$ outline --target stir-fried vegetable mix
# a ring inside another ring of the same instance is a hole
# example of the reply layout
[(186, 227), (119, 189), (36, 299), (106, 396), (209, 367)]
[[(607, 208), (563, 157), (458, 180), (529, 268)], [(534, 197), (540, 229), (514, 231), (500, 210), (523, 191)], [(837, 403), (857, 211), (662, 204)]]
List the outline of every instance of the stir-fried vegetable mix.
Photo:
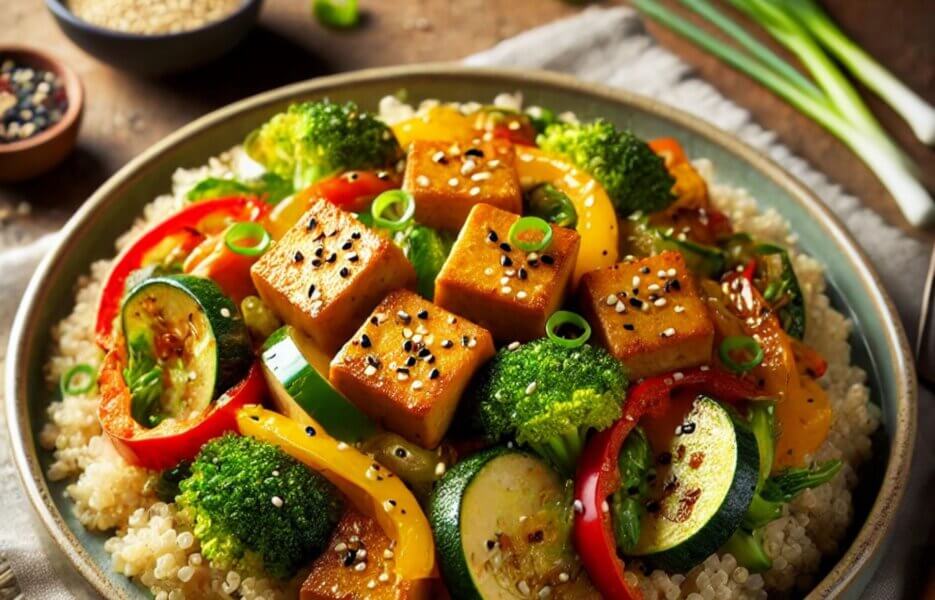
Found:
[[(825, 361), (805, 343), (805, 299), (788, 249), (736, 231), (708, 199), (707, 187), (675, 139), (645, 140), (608, 122), (566, 123), (545, 107), (523, 113), (485, 106), (468, 113), (443, 105), (391, 127), (355, 104), (313, 101), (292, 106), (248, 135), (244, 149), (266, 172), (253, 179), (204, 179), (189, 191), (189, 205), (142, 236), (116, 260), (100, 300), (96, 332), (106, 356), (100, 370), (81, 364), (63, 377), (62, 394), (81, 395), (98, 386), (103, 429), (129, 462), (162, 472), (156, 492), (179, 505), (206, 558), (223, 567), (285, 580), (310, 567), (306, 589), (322, 589), (317, 578), (338, 576), (349, 597), (366, 597), (378, 585), (390, 586), (400, 598), (428, 598), (443, 586), (456, 598), (498, 598), (511, 594), (640, 598), (626, 577), (624, 561), (686, 571), (722, 548), (753, 572), (770, 567), (761, 532), (797, 494), (835, 478), (841, 462), (808, 463), (827, 433), (830, 408), (819, 383)], [(367, 568), (358, 550), (342, 564), (321, 554), (350, 526), (365, 531), (386, 548), (380, 581), (354, 576)]]

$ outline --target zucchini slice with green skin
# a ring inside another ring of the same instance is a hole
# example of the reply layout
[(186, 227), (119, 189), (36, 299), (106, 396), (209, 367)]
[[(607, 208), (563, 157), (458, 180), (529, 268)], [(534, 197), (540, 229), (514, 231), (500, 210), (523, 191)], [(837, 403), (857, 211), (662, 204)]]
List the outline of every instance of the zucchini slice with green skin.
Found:
[(277, 407), (287, 416), (301, 422), (307, 416), (313, 418), (333, 437), (349, 443), (361, 441), (375, 433), (375, 424), (334, 388), (330, 384), (326, 375), (330, 359), (313, 345), (309, 339), (289, 325), (277, 329), (264, 343), (260, 357), (263, 371)]
[(736, 425), (729, 411), (711, 398), (699, 397), (692, 405), (682, 424), (677, 428), (669, 448), (655, 448), (657, 459), (656, 475), (642, 521), (639, 541), (629, 554), (642, 557), (655, 566), (670, 572), (686, 572), (716, 551), (729, 540), (740, 525), (751, 502), (758, 482), (759, 458), (756, 439), (747, 427)]
[[(149, 411), (155, 422), (166, 417), (185, 419), (207, 408), (212, 401), (242, 380), (253, 359), (250, 337), (236, 304), (210, 279), (180, 274), (154, 277), (143, 280), (130, 289), (122, 305), (121, 314), (123, 333), (132, 351), (146, 353), (160, 371), (161, 394)], [(148, 426), (154, 423), (141, 423)]]
[(540, 459), (528, 453), (503, 447), (496, 447), (474, 455), (455, 465), (438, 483), (431, 499), (428, 513), (435, 537), (441, 570), (449, 593), (455, 600), (511, 600), (517, 597), (544, 597), (539, 593), (565, 598), (592, 598), (599, 597), (573, 550), (570, 534), (572, 523), (571, 496), (561, 478)]

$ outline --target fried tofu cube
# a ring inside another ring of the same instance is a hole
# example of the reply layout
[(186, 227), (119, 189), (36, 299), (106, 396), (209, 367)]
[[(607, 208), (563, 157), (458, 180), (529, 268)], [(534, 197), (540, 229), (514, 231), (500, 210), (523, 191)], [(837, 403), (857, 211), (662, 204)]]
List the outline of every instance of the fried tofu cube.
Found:
[(389, 294), (330, 363), (330, 382), (360, 409), (387, 428), (424, 447), (433, 448), (441, 441), (454, 415), (460, 398), (474, 372), (495, 353), (493, 339), (488, 331), (435, 305), (412, 292), (400, 290)]
[(467, 146), (462, 143), (422, 140), (416, 140), (410, 145), (402, 188), (413, 195), (416, 205), (415, 220), (434, 228), (456, 231), (460, 229), (473, 206), (483, 202), (513, 213), (522, 212), (522, 192), (515, 164), (515, 154), (509, 142), (498, 140)]
[(473, 208), (443, 267), (436, 280), (434, 302), (446, 309), (470, 319), (488, 329), (500, 341), (526, 341), (544, 336), (546, 321), (562, 304), (568, 291), (580, 244), (580, 235), (573, 230), (552, 225), (553, 238), (549, 246), (540, 252), (527, 252), (513, 246), (509, 240), (509, 230), (519, 216), (486, 204), (480, 204)]
[(327, 550), (312, 563), (311, 570), (301, 587), (299, 598), (305, 600), (426, 600), (430, 597), (432, 580), (407, 581), (398, 579), (394, 572), (394, 564), (390, 540), (374, 519), (351, 508), (346, 512), (334, 531)]
[(714, 335), (714, 325), (680, 252), (668, 251), (655, 256), (621, 263), (585, 274), (578, 289), (582, 312), (592, 326), (595, 339), (627, 366), (633, 379), (667, 373), (679, 369), (707, 364), (711, 358)]
[(347, 340), (374, 307), (390, 290), (415, 287), (416, 275), (411, 264), (398, 247), (362, 224), (351, 214), (341, 210), (324, 200), (318, 200), (299, 220), (251, 269), (251, 277), (260, 296), (286, 323), (297, 328), (310, 337), (316, 346), (331, 355)]

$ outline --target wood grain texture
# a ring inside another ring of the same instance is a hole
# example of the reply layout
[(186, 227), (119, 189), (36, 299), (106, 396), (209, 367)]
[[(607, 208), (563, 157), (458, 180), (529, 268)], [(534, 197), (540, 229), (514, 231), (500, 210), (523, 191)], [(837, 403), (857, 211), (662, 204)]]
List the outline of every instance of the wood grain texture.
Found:
[[(13, 221), (33, 227), (53, 228), (61, 223), (88, 195), (119, 167), (168, 133), (208, 111), (266, 89), (324, 74), (381, 65), (457, 59), (532, 27), (575, 13), (581, 7), (556, 0), (457, 0), (399, 0), (392, 2), (361, 0), (367, 16), (362, 28), (345, 34), (324, 30), (310, 17), (308, 0), (266, 0), (259, 25), (238, 49), (205, 70), (158, 80), (141, 79), (112, 69), (87, 56), (65, 38), (39, 0), (1, 0), (0, 5), (0, 43), (38, 44), (76, 68), (88, 92), (85, 119), (77, 151), (55, 171), (25, 184), (0, 187), (0, 208), (27, 202), (34, 208), (30, 216)], [(865, 167), (842, 144), (750, 80), (652, 24), (649, 30), (730, 98), (751, 110), (758, 121), (776, 131), (785, 143), (913, 236), (935, 236), (912, 231), (885, 190)], [(931, 102), (935, 102), (935, 7), (930, 0), (899, 0), (891, 3), (872, 0), (826, 0), (825, 4), (849, 34)], [(869, 102), (886, 126), (922, 165), (929, 188), (935, 187), (935, 152), (914, 141), (908, 127), (872, 97)]]

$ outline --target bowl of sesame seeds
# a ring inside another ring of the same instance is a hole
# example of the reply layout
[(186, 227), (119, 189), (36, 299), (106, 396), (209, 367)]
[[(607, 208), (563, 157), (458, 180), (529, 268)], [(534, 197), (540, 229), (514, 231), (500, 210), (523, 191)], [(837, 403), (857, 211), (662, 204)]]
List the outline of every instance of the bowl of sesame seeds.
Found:
[(263, 0), (46, 0), (47, 7), (63, 31), (71, 41), (102, 62), (137, 75), (156, 76), (189, 70), (208, 63), (229, 51), (243, 39), (256, 22)]
[(11, 182), (25, 180), (47, 171), (62, 161), (75, 146), (83, 109), (83, 90), (78, 76), (67, 66), (45, 53), (25, 47), (11, 46), (0, 46), (0, 182)]

